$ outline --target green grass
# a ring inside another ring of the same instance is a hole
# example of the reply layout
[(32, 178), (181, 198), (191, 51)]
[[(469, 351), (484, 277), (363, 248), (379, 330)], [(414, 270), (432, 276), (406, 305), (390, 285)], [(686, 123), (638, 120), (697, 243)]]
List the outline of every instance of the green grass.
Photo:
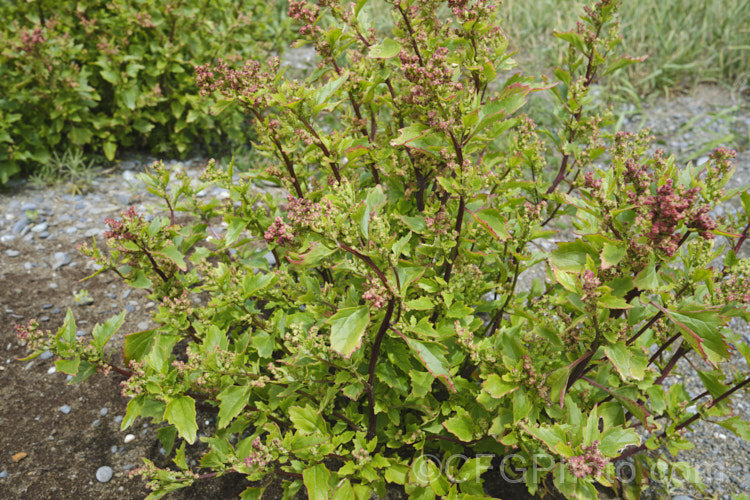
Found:
[[(727, 84), (736, 88), (747, 87), (750, 76), (750, 0), (662, 0), (651, 2), (632, 0), (625, 0), (620, 11), (622, 42), (620, 50), (629, 56), (649, 55), (645, 62), (627, 68), (609, 78), (608, 89), (619, 96), (638, 101), (644, 96), (655, 92), (667, 94), (702, 83), (711, 82)], [(529, 73), (541, 71), (549, 73), (562, 59), (563, 44), (554, 42), (553, 30), (566, 31), (572, 29), (586, 2), (575, 0), (505, 0), (500, 8), (504, 28), (513, 48), (521, 48), (516, 58)]]

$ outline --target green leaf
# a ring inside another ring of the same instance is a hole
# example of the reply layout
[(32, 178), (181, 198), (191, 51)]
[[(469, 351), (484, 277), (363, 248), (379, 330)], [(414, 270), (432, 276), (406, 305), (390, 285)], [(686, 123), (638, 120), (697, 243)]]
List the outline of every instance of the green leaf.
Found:
[(464, 411), (462, 413), (458, 414), (443, 422), (443, 426), (450, 432), (463, 442), (469, 442), (473, 440), (474, 435), (473, 431), (474, 425), (472, 418)]
[(328, 500), (329, 487), (328, 482), (330, 477), (330, 473), (323, 464), (318, 464), (314, 466), (306, 469), (302, 472), (304, 484), (307, 490), (309, 500)]
[(72, 143), (79, 146), (88, 144), (91, 140), (93, 134), (91, 130), (87, 128), (73, 127), (69, 134), (70, 139)]
[(614, 457), (618, 455), (620, 450), (630, 445), (636, 445), (640, 443), (640, 437), (633, 429), (625, 429), (620, 426), (616, 427), (610, 427), (605, 430), (601, 437), (599, 445), (599, 449), (604, 456), (609, 457)]
[(307, 405), (304, 408), (296, 406), (290, 407), (288, 410), (289, 417), (297, 430), (303, 434), (318, 434), (324, 436), (328, 435), (327, 427), (322, 417), (313, 408)]
[(242, 281), (244, 294), (249, 297), (255, 296), (259, 291), (264, 290), (275, 283), (277, 276), (273, 273), (259, 273), (255, 274), (251, 273), (246, 273)]
[(126, 363), (128, 363), (132, 360), (139, 361), (150, 351), (153, 339), (157, 332), (156, 330), (148, 330), (134, 333), (125, 336), (123, 348), (123, 352)]
[(634, 286), (640, 290), (656, 291), (659, 286), (658, 274), (653, 258), (648, 265), (642, 270), (637, 275), (633, 282)]
[(184, 256), (175, 245), (169, 245), (162, 248), (161, 252), (153, 252), (159, 254), (160, 254), (168, 258), (177, 265), (178, 268), (184, 271), (187, 269), (186, 264), (184, 260)]
[(102, 349), (110, 339), (122, 326), (125, 320), (126, 310), (124, 310), (118, 315), (110, 318), (102, 325), (97, 324), (93, 329), (92, 334), (94, 340), (94, 344), (97, 348)]
[(430, 310), (435, 307), (434, 303), (428, 297), (424, 296), (417, 299), (410, 300), (404, 303), (405, 306), (411, 310)]
[(318, 90), (315, 96), (316, 97), (314, 110), (319, 111), (328, 101), (333, 94), (345, 83), (349, 76), (348, 71), (344, 71), (342, 75), (338, 79), (329, 81)]
[(331, 326), (331, 348), (336, 352), (348, 359), (361, 345), (362, 336), (366, 329), (369, 323), (369, 308), (366, 306), (341, 309), (327, 321)]
[(500, 376), (496, 374), (490, 374), (482, 385), (483, 388), (492, 398), (499, 399), (505, 395), (515, 390), (519, 387), (517, 384), (502, 380)]
[(233, 244), (247, 225), (247, 221), (240, 217), (234, 217), (228, 225), (227, 230), (225, 237), (225, 243), (228, 247)]
[(496, 239), (503, 242), (511, 237), (507, 229), (505, 220), (501, 214), (495, 209), (486, 209), (471, 214), (474, 218), (474, 219)]
[(58, 330), (57, 337), (61, 338), (64, 341), (69, 344), (76, 342), (76, 324), (75, 319), (72, 312), (70, 308), (67, 311), (64, 323), (62, 327)]
[(370, 58), (383, 59), (389, 59), (395, 57), (401, 51), (401, 44), (390, 38), (385, 38), (381, 44), (374, 45), (370, 47), (369, 56)]
[(154, 128), (154, 124), (142, 118), (138, 118), (134, 123), (133, 126), (136, 130), (144, 134), (146, 134)]
[(624, 56), (611, 62), (601, 76), (602, 78), (623, 68), (636, 63), (642, 62), (648, 58), (648, 56), (636, 57)]
[(109, 162), (114, 160), (117, 148), (117, 142), (106, 142), (103, 146), (103, 150), (106, 158)]
[(167, 421), (176, 427), (181, 437), (191, 444), (195, 443), (197, 430), (196, 420), (195, 401), (191, 398), (187, 396), (177, 396), (169, 401), (166, 406), (164, 417)]
[(581, 272), (585, 267), (587, 260), (587, 256), (591, 257), (596, 265), (599, 263), (599, 256), (597, 251), (589, 244), (579, 239), (572, 242), (562, 242), (558, 244), (558, 248), (551, 253), (550, 260), (551, 264), (564, 271)]
[(456, 392), (456, 389), (451, 378), (449, 370), (449, 365), (444, 356), (444, 349), (442, 345), (430, 342), (420, 342), (402, 335), (402, 337), (416, 354), (422, 363), (432, 375), (432, 376), (441, 380), (451, 392)]
[(601, 269), (608, 269), (617, 265), (626, 254), (626, 246), (620, 246), (608, 243), (604, 243), (603, 249), (600, 254), (601, 262)]
[(138, 95), (138, 89), (132, 86), (128, 88), (123, 90), (120, 94), (123, 100), (126, 107), (131, 110), (135, 110), (136, 106), (136, 102)]
[(140, 289), (144, 289), (153, 287), (153, 283), (146, 275), (142, 269), (137, 269), (134, 276), (133, 280), (129, 282), (129, 285), (134, 288)]
[(400, 146), (404, 146), (411, 142), (428, 134), (432, 131), (430, 128), (424, 125), (417, 123), (415, 123), (399, 130), (399, 136), (391, 140), (390, 143), (393, 147)]
[(128, 402), (125, 415), (121, 423), (121, 430), (124, 430), (130, 427), (138, 416), (140, 415), (143, 409), (146, 399), (146, 395), (142, 394), (132, 399)]
[(57, 371), (73, 376), (77, 375), (79, 368), (80, 361), (81, 361), (79, 356), (75, 356), (75, 357), (69, 360), (60, 359), (55, 362), (55, 366)]
[(223, 429), (245, 408), (248, 402), (250, 391), (249, 386), (229, 386), (216, 396), (220, 402), (219, 407), (219, 413), (218, 428)]
[(563, 40), (574, 46), (581, 54), (586, 54), (586, 47), (584, 39), (579, 33), (573, 31), (565, 32), (559, 32), (555, 31), (554, 36)]

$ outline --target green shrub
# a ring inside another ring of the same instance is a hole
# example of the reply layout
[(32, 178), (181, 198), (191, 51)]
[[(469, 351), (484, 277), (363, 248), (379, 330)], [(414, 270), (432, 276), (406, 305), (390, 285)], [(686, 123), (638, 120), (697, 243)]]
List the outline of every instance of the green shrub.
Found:
[[(593, 83), (636, 59), (612, 56), (618, 42), (615, 1), (604, 0), (587, 10), (576, 30), (556, 35), (570, 46), (554, 87), (560, 131), (541, 130), (520, 111), (533, 92), (549, 90), (551, 85), (517, 74), (496, 20), (496, 5), (488, 0), (396, 1), (387, 6), (395, 21), (391, 37), (377, 38), (363, 0), (355, 4), (326, 1), (324, 7), (292, 1), (289, 12), (320, 55), (320, 67), (303, 81), (285, 79), (276, 58), (235, 69), (223, 64), (198, 68), (198, 80), (205, 92), (217, 92), (241, 105), (254, 117), (262, 152), (270, 158), (266, 170), (237, 174), (210, 164), (198, 185), (183, 172), (175, 180), (161, 164), (143, 177), (150, 192), (165, 198), (168, 215), (149, 220), (131, 208), (120, 221), (108, 220), (108, 253), (89, 245), (81, 250), (133, 287), (147, 289), (159, 306), (153, 318), (159, 327), (125, 336), (123, 368), (106, 345), (125, 320), (125, 312), (94, 328), (88, 340), (78, 340), (72, 313), (56, 334), (40, 331), (34, 322), (18, 331), (35, 354), (51, 348), (61, 357), (56, 368), (82, 381), (98, 370), (124, 373), (123, 394), (130, 398), (123, 429), (142, 416), (167, 425), (158, 432), (167, 451), (180, 439), (171, 468), (159, 468), (147, 459), (140, 472), (154, 490), (150, 499), (217, 474), (238, 473), (256, 482), (242, 497), (258, 499), (273, 477), (284, 479), (287, 499), (304, 487), (310, 498), (369, 498), (372, 491), (385, 496), (386, 485), (401, 485), (411, 498), (488, 498), (482, 482), (490, 473), (525, 482), (530, 492), (555, 487), (568, 498), (597, 498), (596, 485), (612, 487), (627, 498), (638, 498), (654, 471), (670, 470), (701, 487), (696, 471), (669, 456), (691, 446), (682, 432), (699, 419), (709, 419), (745, 437), (749, 424), (731, 415), (730, 400), (750, 382), (750, 377), (721, 369), (733, 349), (750, 358), (750, 349), (727, 325), (730, 318), (747, 319), (750, 261), (736, 257), (748, 235), (750, 195), (740, 195), (744, 211), (715, 220), (709, 211), (739, 194), (722, 190), (731, 175), (731, 151), (718, 149), (707, 164), (679, 166), (661, 151), (649, 153), (649, 134), (606, 133), (607, 119), (588, 108)], [(196, 469), (186, 466), (186, 446), (198, 440), (197, 402), (217, 412), (216, 432), (200, 439), (209, 448)], [(689, 356), (706, 391), (690, 396), (682, 382), (668, 379), (678, 362)], [(257, 191), (252, 182), (258, 178), (280, 182), (290, 193), (285, 201)], [(563, 217), (576, 231), (550, 251), (543, 244)], [(227, 200), (207, 200), (197, 194), (215, 184), (229, 191)], [(176, 225), (175, 211), (192, 213), (194, 223)]]
[(63, 153), (71, 145), (114, 158), (118, 148), (147, 148), (156, 153), (185, 154), (198, 143), (208, 146), (248, 140), (250, 132), (240, 112), (227, 112), (218, 117), (210, 115), (211, 103), (201, 99), (195, 86), (193, 67), (221, 56), (233, 61), (242, 61), (279, 48), (277, 44), (287, 38), (286, 22), (280, 11), (283, 2), (221, 0), (208, 2), (116, 0), (104, 3), (90, 0), (38, 0), (18, 2), (3, 2), (0, 6), (0, 18), (7, 20), (0, 29), (0, 184), (23, 168), (33, 170), (50, 159), (53, 152)]

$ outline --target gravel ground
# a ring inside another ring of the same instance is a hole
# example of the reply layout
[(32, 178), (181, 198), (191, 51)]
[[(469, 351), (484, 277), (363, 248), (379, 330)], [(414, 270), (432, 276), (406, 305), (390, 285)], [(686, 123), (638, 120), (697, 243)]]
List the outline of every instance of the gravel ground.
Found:
[[(126, 308), (132, 329), (145, 329), (150, 325), (149, 309), (153, 306), (140, 291), (126, 291), (115, 279), (101, 277), (81, 284), (77, 281), (94, 271), (90, 264), (74, 250), (77, 245), (93, 238), (101, 239), (105, 217), (115, 217), (131, 204), (140, 212), (153, 212), (156, 203), (135, 176), (151, 159), (122, 161), (118, 168), (97, 180), (91, 192), (74, 196), (61, 189), (34, 190), (22, 181), (13, 181), (6, 193), (0, 194), (0, 335), (0, 380), (4, 381), (0, 390), (0, 489), (4, 498), (143, 498), (142, 482), (128, 477), (128, 471), (139, 464), (138, 457), (145, 456), (158, 461), (160, 453), (155, 429), (141, 422), (136, 427), (120, 433), (117, 419), (123, 416), (126, 402), (117, 394), (117, 381), (89, 383), (76, 386), (63, 385), (65, 376), (54, 372), (54, 360), (44, 356), (26, 364), (14, 361), (25, 353), (16, 341), (12, 326), (36, 316), (45, 328), (56, 329), (62, 322), (66, 307), (74, 307), (83, 335), (95, 324)], [(694, 156), (699, 163), (708, 155), (700, 147), (732, 133), (736, 139), (730, 147), (747, 147), (750, 125), (750, 105), (724, 90), (712, 87), (700, 89), (693, 95), (657, 103), (623, 120), (623, 129), (633, 129), (641, 124), (651, 126), (663, 148), (683, 159)], [(700, 423), (688, 431), (696, 449), (682, 452), (678, 458), (696, 466), (702, 474), (707, 493), (723, 499), (741, 492), (750, 492), (750, 445), (716, 424)], [(168, 498), (232, 498), (245, 488), (234, 479), (212, 487), (173, 495)], [(735, 185), (750, 183), (750, 152), (746, 149), (739, 154)], [(174, 169), (185, 169), (192, 175), (199, 173), (203, 160), (166, 163)], [(750, 420), (750, 399), (745, 393), (734, 409), (745, 418)], [(694, 395), (703, 391), (699, 379), (687, 377), (687, 387)], [(678, 499), (701, 498), (695, 490), (674, 491)], [(209, 417), (201, 421), (203, 433), (209, 434), (214, 423)], [(748, 371), (745, 361), (733, 360), (732, 369)], [(206, 196), (225, 197), (225, 193), (217, 187)], [(743, 326), (745, 338), (750, 343), (750, 330)], [(199, 458), (201, 450), (196, 447), (192, 455)], [(80, 292), (84, 289), (90, 295), (86, 299)]]

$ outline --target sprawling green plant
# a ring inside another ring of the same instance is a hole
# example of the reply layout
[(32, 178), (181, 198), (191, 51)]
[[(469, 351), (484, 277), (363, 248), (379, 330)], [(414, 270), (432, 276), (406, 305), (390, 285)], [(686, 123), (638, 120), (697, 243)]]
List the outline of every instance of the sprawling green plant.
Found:
[(201, 99), (195, 86), (193, 67), (221, 56), (233, 61), (243, 60), (277, 48), (277, 43), (288, 38), (285, 19), (273, 3), (260, 1), (242, 2), (223, 0), (208, 2), (116, 0), (105, 3), (89, 0), (36, 0), (19, 2), (2, 2), (0, 16), (6, 20), (0, 28), (0, 185), (24, 166), (32, 170), (48, 161), (54, 152), (62, 153), (69, 144), (103, 153), (111, 161), (120, 147), (147, 148), (158, 153), (186, 153), (197, 145), (247, 140), (250, 132), (240, 112), (226, 112), (218, 119), (209, 113), (213, 103)]
[[(703, 166), (679, 166), (661, 151), (651, 152), (648, 134), (606, 133), (606, 117), (592, 113), (589, 92), (598, 79), (636, 60), (611, 54), (619, 41), (615, 0), (602, 0), (587, 10), (574, 31), (556, 34), (569, 45), (566, 66), (557, 70), (557, 85), (516, 74), (491, 0), (398, 0), (385, 4), (394, 21), (393, 35), (379, 40), (370, 28), (367, 0), (354, 3), (292, 1), (289, 12), (320, 57), (319, 67), (303, 81), (286, 79), (277, 58), (233, 69), (227, 63), (197, 68), (204, 93), (217, 92), (245, 108), (255, 120), (261, 149), (269, 158), (264, 170), (239, 174), (210, 163), (200, 182), (156, 164), (143, 178), (151, 192), (165, 199), (169, 214), (149, 220), (132, 209), (108, 223), (108, 253), (89, 245), (82, 251), (159, 303), (154, 329), (125, 336), (123, 368), (105, 346), (125, 320), (124, 313), (93, 329), (88, 341), (78, 340), (72, 313), (54, 336), (32, 324), (18, 331), (36, 353), (52, 348), (60, 357), (56, 368), (82, 381), (98, 369), (126, 374), (122, 393), (130, 398), (123, 429), (142, 416), (168, 424), (158, 432), (168, 450), (180, 439), (171, 470), (149, 463), (140, 471), (154, 489), (151, 498), (217, 474), (238, 473), (256, 482), (242, 498), (258, 498), (273, 478), (284, 478), (287, 498), (304, 486), (310, 498), (365, 498), (398, 484), (413, 498), (488, 498), (482, 483), (491, 473), (525, 481), (530, 493), (553, 486), (568, 498), (595, 498), (597, 483), (636, 499), (655, 471), (670, 471), (669, 481), (683, 477), (701, 487), (697, 473), (669, 455), (691, 446), (682, 431), (703, 417), (747, 437), (749, 425), (731, 414), (730, 398), (750, 382), (749, 374), (725, 372), (721, 367), (735, 349), (750, 358), (750, 349), (726, 326), (730, 318), (747, 319), (750, 261), (737, 257), (750, 229), (750, 194), (741, 193), (742, 209), (718, 219), (710, 211), (739, 193), (722, 189), (731, 175), (732, 152), (720, 148)], [(558, 132), (542, 131), (520, 111), (533, 92), (550, 90), (562, 125)], [(197, 441), (196, 403), (218, 412), (216, 432), (199, 439), (210, 447), (196, 470), (186, 466), (186, 445)], [(706, 391), (693, 396), (671, 374), (682, 359), (690, 359)], [(253, 180), (274, 180), (289, 191), (285, 200), (258, 191)], [(544, 251), (562, 219), (576, 229), (551, 251)], [(224, 201), (196, 196), (214, 184), (230, 193)], [(180, 210), (196, 217), (189, 225), (174, 222)]]

